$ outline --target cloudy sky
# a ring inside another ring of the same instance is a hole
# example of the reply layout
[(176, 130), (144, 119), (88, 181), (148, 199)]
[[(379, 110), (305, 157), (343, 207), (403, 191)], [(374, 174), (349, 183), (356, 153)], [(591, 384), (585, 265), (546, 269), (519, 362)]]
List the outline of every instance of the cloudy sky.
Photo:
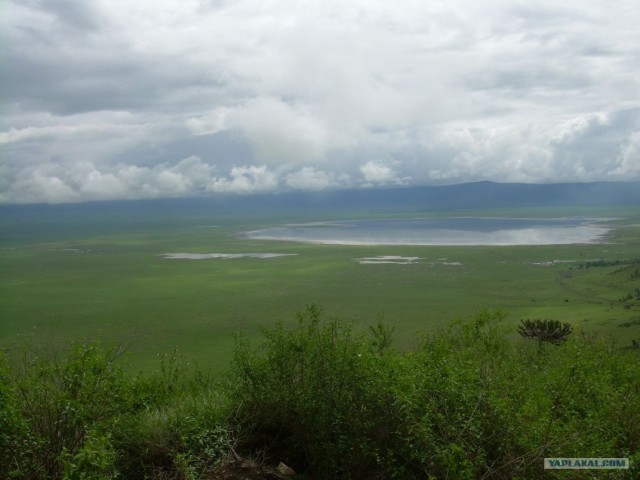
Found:
[(53, 202), (164, 197), (382, 186), (448, 184), (482, 180), (542, 183), (640, 179), (640, 3), (636, 0), (484, 0), (384, 0), (3, 0), (0, 6), (0, 156), (0, 203)]

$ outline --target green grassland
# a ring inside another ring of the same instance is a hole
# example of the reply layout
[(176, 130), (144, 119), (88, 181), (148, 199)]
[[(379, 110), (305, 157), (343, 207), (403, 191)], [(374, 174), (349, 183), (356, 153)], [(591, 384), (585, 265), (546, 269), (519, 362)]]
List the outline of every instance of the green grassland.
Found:
[[(238, 232), (289, 222), (328, 220), (376, 216), (370, 212), (338, 212), (262, 216), (197, 213), (191, 216), (169, 214), (144, 217), (134, 213), (93, 217), (74, 216), (61, 219), (51, 216), (3, 219), (0, 249), (0, 347), (9, 348), (38, 339), (98, 338), (104, 341), (127, 343), (133, 368), (146, 370), (157, 366), (156, 355), (173, 351), (174, 347), (201, 366), (216, 371), (228, 366), (237, 330), (251, 337), (257, 336), (261, 327), (277, 321), (294, 322), (294, 313), (310, 303), (320, 304), (328, 315), (353, 320), (355, 324), (370, 325), (381, 316), (395, 329), (399, 347), (411, 347), (416, 332), (440, 328), (453, 320), (487, 308), (505, 310), (508, 324), (515, 326), (521, 318), (551, 318), (571, 323), (579, 330), (609, 337), (623, 347), (640, 338), (640, 302), (633, 292), (640, 287), (640, 266), (629, 261), (640, 257), (640, 213), (630, 209), (589, 209), (550, 208), (542, 210), (457, 211), (419, 214), (449, 216), (472, 215), (553, 216), (587, 215), (611, 218), (612, 233), (605, 244), (499, 247), (336, 246), (250, 240), (237, 237)], [(193, 253), (229, 253), (262, 252), (296, 254), (292, 256), (263, 259), (253, 258), (194, 260), (169, 260), (159, 255), (178, 252)], [(424, 260), (414, 264), (360, 264), (355, 259), (381, 255), (417, 256)], [(442, 259), (461, 265), (444, 265)]]

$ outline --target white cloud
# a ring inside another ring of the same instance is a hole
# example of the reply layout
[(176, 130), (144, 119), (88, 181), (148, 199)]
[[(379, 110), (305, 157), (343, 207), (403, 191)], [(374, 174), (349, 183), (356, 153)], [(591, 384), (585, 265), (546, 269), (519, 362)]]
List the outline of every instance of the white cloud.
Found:
[(312, 191), (323, 190), (331, 187), (332, 186), (336, 187), (336, 182), (327, 174), (312, 167), (304, 167), (297, 171), (290, 173), (285, 176), (285, 184), (289, 187), (295, 190), (305, 190)]
[(210, 191), (217, 192), (241, 194), (268, 192), (272, 192), (276, 190), (278, 186), (278, 180), (276, 174), (268, 170), (266, 166), (251, 166), (233, 167), (230, 172), (228, 177), (215, 178), (209, 188)]
[(194, 135), (204, 135), (217, 133), (228, 128), (227, 117), (231, 110), (230, 108), (222, 107), (197, 117), (193, 117), (186, 120), (185, 125)]
[(21, 170), (7, 192), (0, 196), (0, 201), (5, 202), (29, 203), (45, 201), (52, 203), (84, 201), (88, 198), (95, 200), (132, 199), (202, 195), (216, 193), (244, 194), (274, 192), (278, 190), (279, 184), (278, 175), (264, 166), (246, 166), (234, 167), (224, 174), (217, 174), (215, 167), (207, 164), (197, 157), (189, 157), (173, 165), (165, 163), (149, 167), (142, 167), (120, 164), (106, 168), (97, 166), (90, 162), (82, 162), (64, 167), (51, 163)]
[(368, 162), (360, 166), (360, 170), (366, 183), (381, 185), (398, 184), (402, 184), (405, 180), (398, 178), (396, 173), (392, 167), (376, 161), (368, 161)]
[(640, 132), (634, 132), (628, 139), (628, 141), (622, 144), (619, 156), (616, 160), (617, 166), (612, 173), (612, 176), (621, 180), (625, 180), (634, 179), (640, 177)]
[(320, 159), (331, 146), (328, 138), (328, 134), (321, 118), (314, 116), (306, 107), (288, 103), (274, 98), (261, 97), (249, 101), (229, 114), (228, 119), (230, 125), (240, 129), (249, 142), (254, 145), (258, 159), (271, 163), (305, 163)]
[(58, 176), (55, 168), (51, 165), (39, 165), (37, 166), (24, 168), (14, 175), (10, 182), (5, 182), (8, 184), (8, 188), (0, 194), (0, 201), (6, 203), (10, 202), (27, 203), (36, 203), (44, 201), (55, 203), (76, 201), (80, 199), (80, 195), (76, 192)]

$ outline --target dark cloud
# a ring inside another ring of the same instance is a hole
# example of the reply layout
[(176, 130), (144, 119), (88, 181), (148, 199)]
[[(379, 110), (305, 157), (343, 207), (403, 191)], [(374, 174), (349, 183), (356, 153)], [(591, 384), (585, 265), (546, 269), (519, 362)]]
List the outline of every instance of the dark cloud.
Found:
[(222, 77), (210, 69), (191, 64), (177, 56), (161, 56), (147, 57), (123, 48), (102, 51), (98, 45), (88, 46), (84, 45), (69, 52), (60, 51), (54, 46), (38, 49), (9, 48), (5, 61), (13, 67), (7, 70), (4, 78), (5, 90), (11, 94), (5, 101), (26, 105), (29, 110), (44, 111), (57, 115), (64, 115), (103, 110), (160, 110), (168, 104), (179, 101), (178, 112), (186, 107), (199, 107), (205, 94), (214, 99), (218, 90), (224, 86)]
[(500, 90), (504, 93), (509, 92), (520, 95), (525, 91), (543, 90), (558, 93), (586, 88), (593, 83), (586, 73), (565, 68), (555, 68), (543, 65), (535, 65), (528, 68), (517, 68), (513, 66), (506, 68), (499, 68), (494, 72), (487, 72), (483, 77), (469, 79), (469, 87), (476, 89), (493, 89)]
[(87, 32), (94, 32), (101, 27), (100, 11), (94, 8), (94, 3), (81, 0), (41, 0), (32, 3), (38, 6), (41, 11), (49, 13), (59, 22), (62, 28), (82, 31)]
[(233, 162), (237, 165), (251, 165), (256, 163), (256, 158), (250, 146), (238, 132), (225, 131), (213, 134), (208, 134), (179, 139), (163, 143), (159, 138), (155, 143), (149, 144), (137, 145), (114, 156), (113, 162), (141, 166), (152, 166), (159, 163), (172, 163), (186, 156), (196, 156), (213, 165)]

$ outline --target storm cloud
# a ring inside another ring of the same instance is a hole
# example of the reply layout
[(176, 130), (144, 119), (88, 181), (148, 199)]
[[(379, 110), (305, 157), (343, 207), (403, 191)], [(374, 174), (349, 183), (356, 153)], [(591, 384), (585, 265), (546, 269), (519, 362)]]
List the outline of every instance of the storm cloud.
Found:
[(336, 1), (158, 0), (4, 0), (0, 17), (2, 52), (0, 203), (63, 202), (305, 190), (455, 183), (482, 180), (549, 183), (611, 180), (640, 181), (640, 5), (636, 1), (524, 2), (508, 0), (431, 2)]

